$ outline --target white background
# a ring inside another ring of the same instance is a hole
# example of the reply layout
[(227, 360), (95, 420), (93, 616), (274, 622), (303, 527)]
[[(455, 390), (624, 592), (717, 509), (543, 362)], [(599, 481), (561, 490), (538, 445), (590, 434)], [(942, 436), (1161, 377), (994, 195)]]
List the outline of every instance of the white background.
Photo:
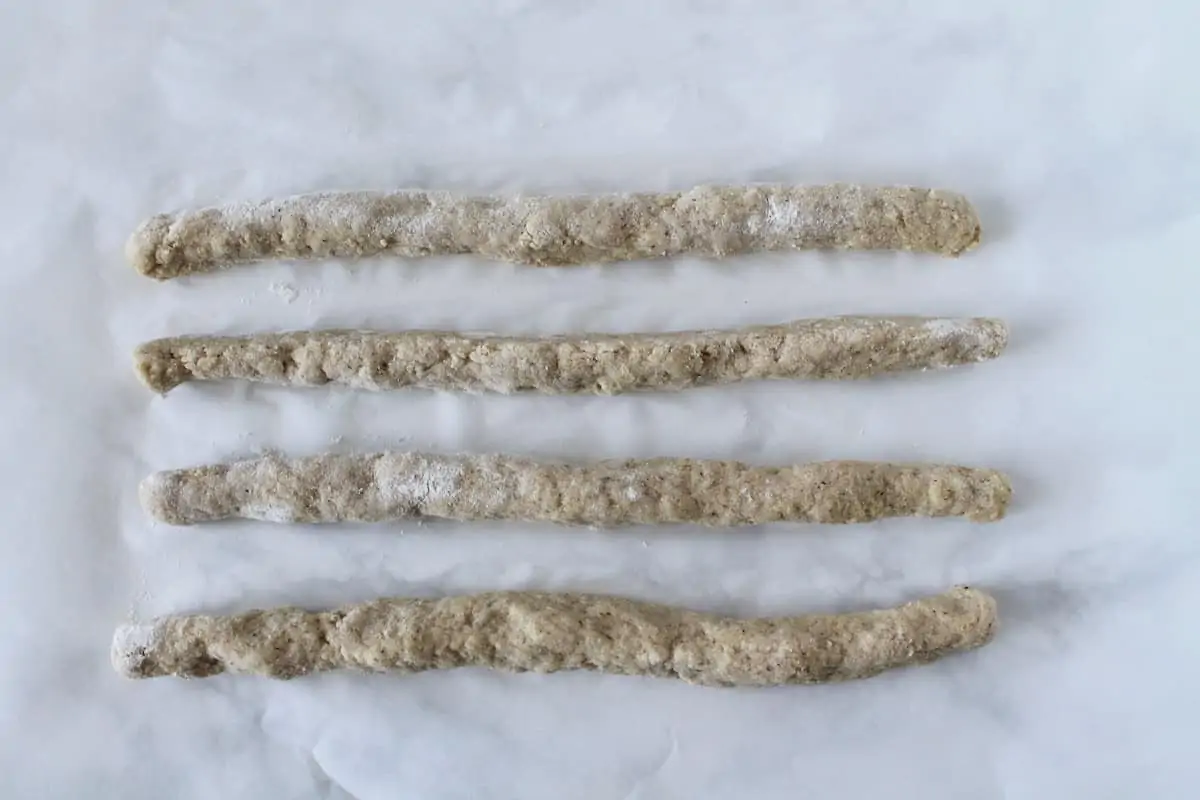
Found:
[[(1196, 478), (1197, 254), (1200, 249), (1200, 3), (1111, 1), (733, 2), (670, 0), (451, 2), (8, 2), (0, 12), (0, 442), (0, 602), (0, 796), (7, 798), (258, 798), (1193, 797), (1200, 767), (1195, 751), (1200, 575)], [(724, 612), (775, 614), (892, 604), (965, 581), (997, 593), (1003, 629), (987, 649), (844, 686), (731, 691), (593, 674), (511, 675), (469, 670), (404, 677), (328, 675), (276, 683), (250, 678), (125, 682), (108, 665), (109, 638), (117, 623), (164, 613), (525, 587), (612, 592)], [(547, 271), (456, 259), (267, 265), (165, 285), (139, 277), (123, 262), (123, 240), (142, 217), (163, 210), (324, 189), (420, 187), (485, 192), (666, 190), (710, 182), (831, 180), (935, 185), (968, 193), (984, 217), (984, 246), (958, 261), (890, 254), (794, 254)], [(146, 472), (279, 449), (294, 454), (386, 447), (508, 452), (566, 458), (672, 455), (784, 462), (843, 457), (955, 461), (1010, 470), (1017, 490), (1012, 515), (997, 525), (907, 519), (853, 527), (580, 531), (525, 524), (437, 524), (318, 530), (245, 523), (179, 530), (150, 524), (137, 505), (135, 485)], [(967, 369), (848, 385), (759, 384), (670, 395), (567, 399), (188, 386), (162, 399), (137, 384), (130, 349), (152, 336), (316, 326), (428, 327), (515, 332), (623, 331), (715, 327), (857, 312), (1001, 315), (1012, 325), (1012, 347), (1001, 360)]]

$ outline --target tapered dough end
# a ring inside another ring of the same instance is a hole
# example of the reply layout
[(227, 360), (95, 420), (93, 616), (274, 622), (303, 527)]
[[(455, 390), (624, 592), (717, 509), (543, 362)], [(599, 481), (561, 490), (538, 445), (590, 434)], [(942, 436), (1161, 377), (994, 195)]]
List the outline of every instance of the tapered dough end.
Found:
[(159, 257), (159, 250), (163, 244), (172, 219), (170, 214), (159, 214), (142, 221), (130, 236), (125, 245), (125, 254), (128, 261), (139, 273), (157, 280), (165, 280), (174, 276), (165, 269), (165, 265)]
[(978, 351), (980, 360), (985, 360), (995, 358), (1002, 354), (1009, 344), (1009, 331), (1007, 326), (1002, 320), (993, 318), (981, 318), (976, 320), (978, 343)]
[(977, 213), (971, 203), (963, 196), (953, 192), (934, 190), (931, 195), (943, 208), (945, 219), (949, 220), (946, 239), (944, 243), (944, 252), (952, 257), (956, 257), (979, 246), (982, 236), (982, 227)]
[(192, 373), (177, 356), (167, 340), (158, 340), (139, 345), (134, 352), (134, 368), (141, 382), (153, 391), (164, 395), (172, 389), (192, 379)]
[(985, 592), (966, 586), (958, 586), (931, 600), (938, 607), (938, 611), (945, 611), (945, 624), (953, 628), (947, 632), (955, 639), (954, 649), (964, 650), (982, 646), (994, 637), (998, 620), (998, 611), (996, 599)]
[(179, 513), (177, 505), (174, 500), (179, 488), (181, 478), (178, 472), (166, 471), (151, 474), (141, 481), (138, 488), (139, 501), (145, 511), (153, 520), (173, 525), (189, 525), (194, 521)]
[(997, 521), (1004, 518), (1013, 495), (1013, 491), (1010, 479), (1004, 473), (993, 470), (979, 470), (981, 476), (974, 488), (975, 493), (971, 511), (967, 515), (970, 520), (977, 522), (988, 522)]
[(1007, 347), (1009, 336), (1007, 325), (1001, 320), (993, 318), (917, 318), (923, 334), (939, 345), (939, 352), (930, 358), (931, 365), (939, 367), (947, 367), (990, 360), (999, 357)]
[(148, 678), (157, 674), (151, 654), (161, 639), (161, 630), (155, 623), (132, 623), (118, 627), (114, 634), (111, 649), (111, 661), (116, 671), (123, 676), (129, 678)]

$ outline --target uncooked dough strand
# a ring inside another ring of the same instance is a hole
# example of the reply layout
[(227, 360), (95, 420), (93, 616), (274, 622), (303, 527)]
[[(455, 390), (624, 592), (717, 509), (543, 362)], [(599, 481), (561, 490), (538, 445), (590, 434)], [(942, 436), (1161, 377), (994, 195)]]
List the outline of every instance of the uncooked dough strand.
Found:
[(233, 518), (302, 523), (377, 522), (418, 517), (531, 520), (602, 527), (666, 523), (696, 523), (715, 526), (736, 526), (778, 522), (851, 523), (898, 516), (964, 516), (980, 522), (1002, 518), (1012, 493), (1007, 477), (994, 470), (945, 465), (833, 461), (782, 467), (753, 466), (737, 462), (665, 458), (576, 464), (543, 462), (500, 455), (440, 455), (420, 453), (387, 452), (355, 455), (331, 454), (291, 460), (271, 455), (257, 459), (155, 473), (144, 480), (139, 490), (144, 508), (157, 520), (179, 525)]
[(373, 390), (413, 387), (454, 391), (537, 392), (552, 394), (612, 394), (640, 390), (679, 390), (697, 386), (766, 379), (850, 379), (895, 372), (955, 366), (997, 357), (1007, 344), (1007, 330), (1002, 321), (983, 318), (953, 319), (909, 317), (841, 317), (731, 330), (617, 335), (590, 334), (560, 337), (491, 337), (438, 332), (307, 331), (234, 337), (181, 337), (155, 340), (141, 345), (134, 354), (137, 372), (146, 385), (162, 394), (187, 381), (239, 379), (295, 386), (335, 384)]
[(420, 191), (321, 193), (153, 216), (141, 224), (127, 242), (127, 257), (140, 272), (157, 280), (216, 270), (231, 264), (265, 259), (474, 254), (506, 261), (553, 266), (694, 254), (715, 257), (755, 251), (825, 248), (909, 250), (955, 256), (976, 245), (980, 237), (979, 219), (968, 201), (957, 193), (910, 187), (874, 187), (840, 184), (824, 186), (760, 186), (700, 187), (680, 193), (579, 196), (465, 196)]
[(995, 599), (977, 590), (961, 587), (891, 609), (852, 613), (781, 618), (736, 619), (601, 595), (501, 592), (436, 599), (385, 599), (324, 613), (285, 608), (227, 616), (178, 616), (118, 629), (111, 652), (115, 668), (126, 677), (204, 677), (226, 672), (285, 678), (340, 668), (404, 672), (472, 666), (504, 670), (550, 672), (585, 668), (613, 674), (678, 678), (691, 683), (715, 686), (762, 686), (862, 679), (892, 668), (933, 661), (949, 653), (981, 646), (992, 637), (996, 620)]

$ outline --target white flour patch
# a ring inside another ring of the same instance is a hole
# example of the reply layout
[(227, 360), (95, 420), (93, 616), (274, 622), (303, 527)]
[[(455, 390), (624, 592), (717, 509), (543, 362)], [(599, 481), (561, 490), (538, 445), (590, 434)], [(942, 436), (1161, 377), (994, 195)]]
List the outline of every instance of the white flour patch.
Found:
[(159, 505), (164, 502), (166, 494), (173, 483), (169, 478), (169, 472), (156, 472), (145, 477), (139, 484), (139, 499), (143, 506), (148, 507)]
[(432, 233), (444, 226), (445, 219), (444, 214), (435, 207), (431, 207), (422, 213), (413, 215), (403, 220), (402, 225), (398, 226), (411, 238), (422, 242), (427, 241)]
[(154, 623), (135, 623), (120, 626), (114, 634), (111, 653), (111, 659), (115, 668), (123, 675), (135, 675), (146, 655), (146, 651), (156, 646), (161, 639), (162, 633), (160, 626)]
[(765, 230), (767, 234), (795, 240), (836, 237), (838, 233), (851, 229), (854, 215), (851, 210), (855, 198), (848, 189), (825, 198), (823, 202), (815, 202), (811, 196), (807, 196), (800, 190), (785, 192), (781, 191), (768, 196)]
[[(229, 233), (255, 226), (277, 229), (284, 226), (283, 220), (302, 220), (310, 237), (317, 230), (334, 239), (348, 238), (385, 250), (393, 246), (422, 250), (430, 248), (432, 239), (453, 226), (458, 215), (476, 202), (473, 198), (418, 192), (379, 193), (362, 191), (302, 194), (275, 200), (234, 204), (219, 209), (222, 225)], [(390, 198), (389, 213), (380, 215), (381, 201)]]
[[(968, 357), (975, 361), (983, 361), (993, 357), (1003, 350), (1007, 341), (1007, 330), (1003, 325), (991, 320), (963, 318), (939, 318), (924, 321), (922, 327), (936, 342), (960, 351), (959, 358)], [(936, 367), (944, 367), (952, 364), (936, 362), (930, 366)]]
[(930, 333), (938, 337), (949, 337), (967, 335), (978, 335), (979, 331), (978, 323), (969, 319), (939, 318), (925, 321), (922, 326)]
[(373, 192), (329, 192), (297, 195), (285, 198), (256, 202), (241, 203), (222, 207), (220, 211), (226, 230), (237, 231), (253, 225), (272, 227), (280, 226), (282, 218), (303, 219), (310, 230), (321, 229), (357, 236), (369, 233), (376, 236), (396, 235), (404, 221), (404, 217), (382, 218), (371, 213), (383, 195)]
[(278, 485), (281, 475), (286, 475), (290, 469), (288, 462), (275, 453), (268, 452), (263, 457), (232, 463), (225, 474), (214, 479), (227, 486), (232, 496), (237, 498), (237, 514), (243, 518), (270, 522), (287, 523), (295, 521), (296, 507), (285, 497), (271, 497), (272, 492), (265, 488)]
[(766, 218), (766, 228), (769, 233), (780, 235), (798, 232), (808, 226), (808, 220), (804, 210), (801, 205), (791, 198), (781, 198), (777, 196), (769, 196)]
[(255, 503), (242, 506), (241, 513), (245, 518), (250, 519), (278, 523), (290, 523), (295, 521), (295, 509), (288, 505), (276, 505)]
[(450, 500), (459, 490), (464, 467), (458, 459), (447, 456), (431, 456), (411, 454), (385, 454), (376, 461), (374, 473), (375, 485), (381, 502), (387, 507), (399, 507), (420, 512), (428, 505)]

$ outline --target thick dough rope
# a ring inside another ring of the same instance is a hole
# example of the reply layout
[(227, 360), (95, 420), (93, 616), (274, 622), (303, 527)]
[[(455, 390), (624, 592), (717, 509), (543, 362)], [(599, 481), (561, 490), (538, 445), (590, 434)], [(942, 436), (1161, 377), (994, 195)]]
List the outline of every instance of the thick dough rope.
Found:
[(139, 490), (143, 507), (156, 520), (182, 525), (232, 518), (298, 523), (375, 522), (423, 517), (463, 520), (510, 519), (605, 527), (639, 524), (692, 523), (714, 526), (741, 526), (775, 522), (852, 523), (899, 516), (964, 516), (979, 522), (1001, 519), (1012, 494), (1009, 480), (999, 471), (947, 465), (832, 461), (781, 467), (753, 466), (737, 462), (665, 458), (576, 464), (544, 462), (500, 455), (440, 455), (420, 453), (386, 452), (354, 455), (329, 454), (292, 460), (276, 456), (155, 473), (144, 480)]
[(536, 392), (551, 394), (613, 394), (642, 390), (674, 391), (699, 386), (768, 379), (851, 379), (896, 372), (950, 367), (996, 358), (1007, 345), (1007, 329), (1002, 321), (987, 318), (841, 317), (731, 330), (617, 335), (590, 334), (554, 337), (497, 337), (438, 332), (307, 331), (228, 337), (182, 337), (159, 339), (141, 345), (135, 352), (135, 367), (145, 385), (162, 394), (187, 381), (238, 379), (292, 386), (344, 385), (361, 389), (380, 390), (410, 387), (453, 391)]
[(953, 652), (979, 647), (992, 637), (996, 621), (995, 599), (978, 590), (962, 587), (890, 609), (853, 613), (782, 618), (736, 619), (599, 595), (501, 592), (436, 599), (385, 599), (328, 612), (283, 608), (226, 616), (178, 616), (121, 628), (114, 635), (112, 658), (118, 672), (133, 679), (159, 676), (204, 677), (226, 672), (285, 678), (341, 668), (375, 671), (411, 672), (469, 666), (535, 672), (586, 669), (615, 674), (678, 678), (691, 683), (714, 686), (760, 686), (837, 681), (868, 677), (892, 668), (932, 661)]
[(873, 187), (841, 184), (824, 186), (760, 186), (698, 187), (687, 192), (580, 196), (466, 196), (418, 191), (321, 193), (153, 216), (137, 227), (125, 247), (129, 261), (143, 274), (158, 279), (214, 271), (231, 264), (274, 258), (309, 258), (475, 254), (500, 260), (547, 266), (653, 258), (687, 254), (715, 257), (757, 251), (827, 248), (864, 250), (893, 249), (956, 256), (980, 242), (980, 225), (975, 211), (963, 196), (950, 192), (910, 187)]

